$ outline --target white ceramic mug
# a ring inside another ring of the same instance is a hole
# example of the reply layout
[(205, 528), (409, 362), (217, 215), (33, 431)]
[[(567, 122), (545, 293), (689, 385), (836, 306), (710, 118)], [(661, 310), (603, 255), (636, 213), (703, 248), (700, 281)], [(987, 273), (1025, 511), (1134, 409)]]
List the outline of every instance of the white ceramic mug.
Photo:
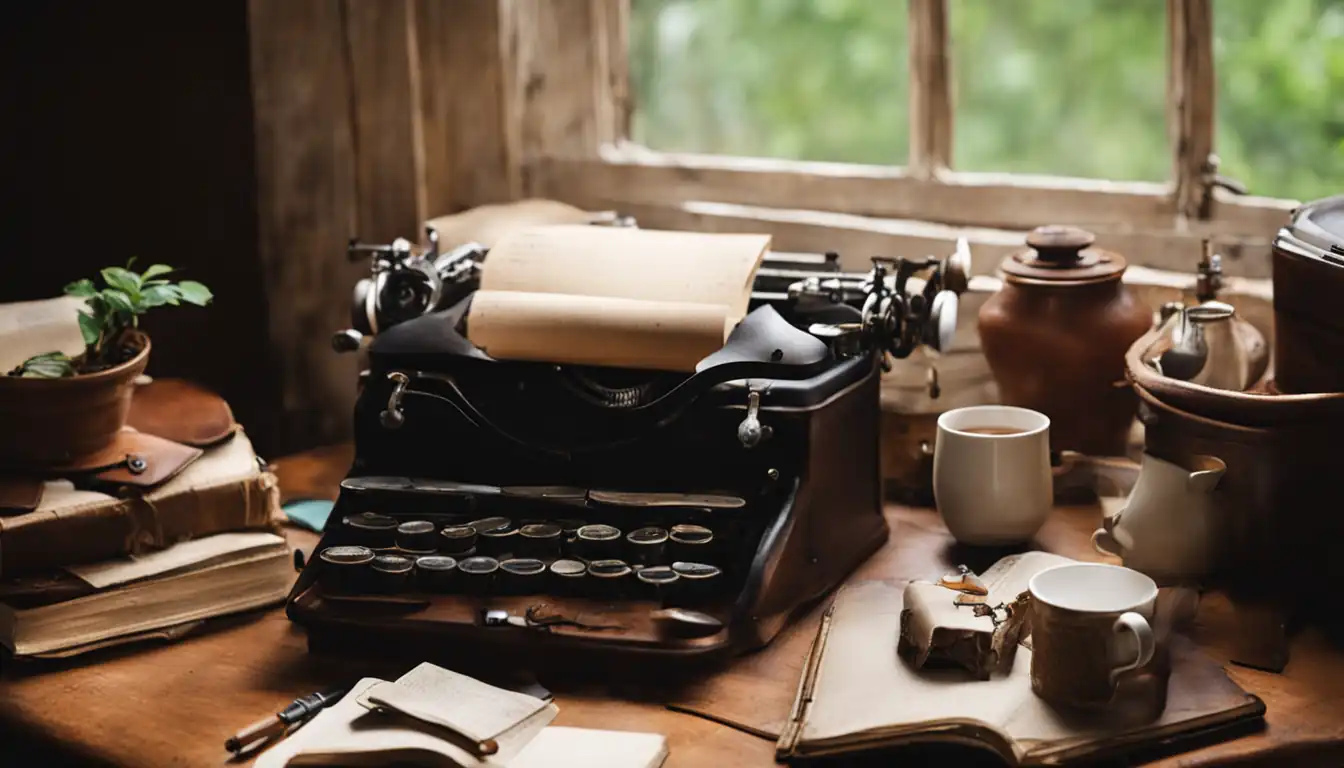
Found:
[(959, 542), (974, 545), (1007, 545), (1029, 541), (1048, 517), (1053, 503), (1053, 481), (1049, 455), (1049, 418), (1033, 410), (1011, 406), (987, 405), (961, 408), (945, 412), (938, 418), (933, 471), (935, 502), (949, 530)]
[(1093, 563), (1078, 563), (1055, 566), (1037, 574), (1028, 583), (1031, 600), (1032, 687), (1038, 696), (1055, 706), (1084, 709), (1104, 708), (1112, 703), (1120, 676), (1145, 666), (1153, 659), (1157, 644), (1151, 624), (1159, 589), (1150, 577), (1125, 567)]

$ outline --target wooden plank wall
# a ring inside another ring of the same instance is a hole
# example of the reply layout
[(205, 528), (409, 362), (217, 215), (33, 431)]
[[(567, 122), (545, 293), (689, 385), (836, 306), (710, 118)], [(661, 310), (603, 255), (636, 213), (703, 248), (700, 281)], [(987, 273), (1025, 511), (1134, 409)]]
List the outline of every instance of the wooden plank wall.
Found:
[(417, 239), (421, 223), (430, 217), (483, 203), (517, 198), (521, 187), (516, 144), (505, 129), (506, 75), (501, 64), (509, 4), (501, 0), (249, 0), (248, 9), (256, 159), (259, 244), (269, 315), (269, 341), (279, 367), (288, 445), (311, 445), (348, 436), (360, 361), (354, 356), (335, 354), (328, 345), (332, 332), (348, 326), (349, 298), (356, 281), (367, 274), (367, 264), (348, 264), (344, 251), (350, 237), (383, 243), (400, 236)]

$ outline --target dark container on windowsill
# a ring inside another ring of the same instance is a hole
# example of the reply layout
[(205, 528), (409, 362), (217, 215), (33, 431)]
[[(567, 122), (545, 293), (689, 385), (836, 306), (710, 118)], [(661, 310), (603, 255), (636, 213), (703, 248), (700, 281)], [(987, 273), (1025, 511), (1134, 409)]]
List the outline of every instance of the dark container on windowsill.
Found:
[(439, 593), (448, 593), (454, 590), (457, 573), (457, 560), (451, 556), (435, 555), (428, 555), (417, 558), (415, 571), (417, 588), (422, 592)]
[(368, 590), (370, 581), (370, 567), (375, 557), (374, 553), (370, 548), (363, 546), (340, 546), (323, 549), (318, 558), (322, 561), (320, 583), (323, 591), (332, 594), (358, 594)]
[(374, 591), (384, 594), (393, 594), (405, 591), (409, 588), (415, 562), (410, 558), (402, 555), (384, 554), (374, 558), (371, 566), (373, 587)]

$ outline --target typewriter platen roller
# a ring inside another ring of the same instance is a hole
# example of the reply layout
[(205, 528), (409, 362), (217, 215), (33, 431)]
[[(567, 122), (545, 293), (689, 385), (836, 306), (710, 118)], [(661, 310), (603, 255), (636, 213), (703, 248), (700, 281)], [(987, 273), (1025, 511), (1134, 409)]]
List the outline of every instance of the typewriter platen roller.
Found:
[(355, 294), (352, 329), (336, 335), (337, 349), (368, 349), (369, 361), (355, 412), (356, 457), (321, 541), (290, 596), (288, 615), (307, 629), (313, 647), (361, 653), (403, 646), (544, 654), (586, 650), (616, 656), (704, 661), (765, 644), (801, 609), (829, 592), (885, 541), (878, 448), (880, 370), (922, 346), (938, 349), (949, 344), (969, 260), (964, 244), (949, 258), (875, 259), (869, 273), (844, 273), (834, 255), (770, 254), (756, 274), (749, 314), (692, 373), (638, 371), (492, 359), (467, 341), (463, 324), (489, 250), (469, 244), (442, 253), (432, 232), (428, 248), (352, 246), (352, 253), (373, 258), (373, 271)]

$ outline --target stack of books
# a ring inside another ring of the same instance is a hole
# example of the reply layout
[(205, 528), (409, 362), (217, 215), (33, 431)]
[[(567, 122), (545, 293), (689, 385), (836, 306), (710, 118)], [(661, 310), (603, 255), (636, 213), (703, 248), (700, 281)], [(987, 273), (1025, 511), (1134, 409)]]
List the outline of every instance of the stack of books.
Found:
[(76, 488), (66, 480), (47, 481), (37, 510), (0, 519), (0, 645), (15, 658), (66, 657), (103, 647), (152, 638), (174, 639), (208, 619), (283, 602), (294, 579), (292, 556), (284, 538), (277, 534), (279, 494), (275, 476), (262, 468), (246, 436), (240, 429), (229, 441), (211, 448), (169, 481), (139, 496), (119, 497)]

